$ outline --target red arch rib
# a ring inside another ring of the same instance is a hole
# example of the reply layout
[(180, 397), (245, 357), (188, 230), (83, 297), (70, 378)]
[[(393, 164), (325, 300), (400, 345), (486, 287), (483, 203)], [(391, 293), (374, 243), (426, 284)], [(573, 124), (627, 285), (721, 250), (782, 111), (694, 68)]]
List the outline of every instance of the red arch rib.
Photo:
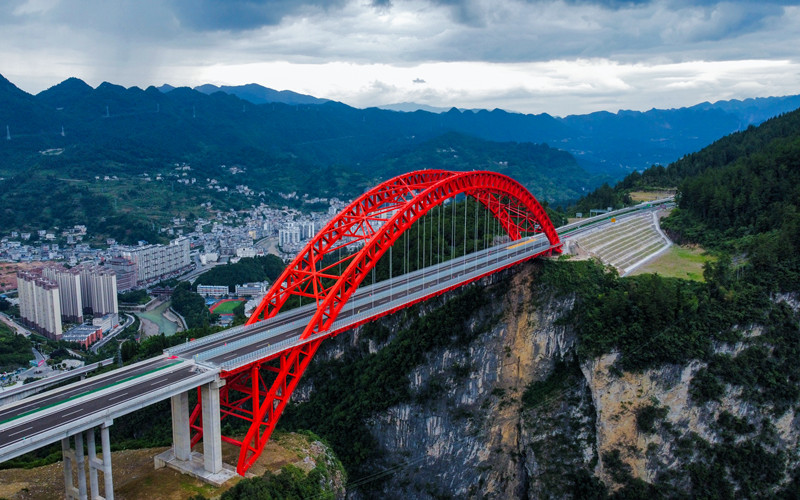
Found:
[(387, 215), (392, 206), (400, 205), (411, 192), (423, 189), (432, 183), (452, 175), (452, 172), (437, 170), (424, 170), (401, 175), (386, 181), (369, 190), (356, 199), (326, 225), (304, 248), (286, 268), (245, 324), (249, 324), (275, 316), (291, 295), (318, 298), (313, 294), (306, 293), (309, 285), (319, 287), (319, 277), (332, 276), (325, 271), (332, 269), (332, 265), (324, 270), (317, 270), (318, 265), (324, 256), (352, 244), (362, 241), (372, 233), (371, 229), (378, 226), (388, 219)]
[[(253, 422), (241, 446), (237, 470), (241, 475), (254, 463), (263, 449), (302, 374), (326, 333), (349, 298), (384, 254), (407, 229), (434, 207), (460, 194), (471, 195), (495, 215), (513, 240), (530, 233), (544, 233), (553, 247), (561, 244), (551, 221), (537, 200), (519, 183), (504, 175), (486, 171), (458, 172), (423, 170), (395, 177), (364, 193), (333, 219), (312, 239), (285, 270), (248, 320), (247, 325), (274, 316), (292, 295), (313, 298), (317, 303), (317, 309), (300, 338), (319, 337), (302, 346), (296, 347), (281, 355), (277, 376), (263, 402), (253, 400)], [(321, 265), (323, 257), (349, 245), (363, 245), (359, 251), (324, 267)], [(334, 270), (344, 262), (347, 268), (339, 275)]]

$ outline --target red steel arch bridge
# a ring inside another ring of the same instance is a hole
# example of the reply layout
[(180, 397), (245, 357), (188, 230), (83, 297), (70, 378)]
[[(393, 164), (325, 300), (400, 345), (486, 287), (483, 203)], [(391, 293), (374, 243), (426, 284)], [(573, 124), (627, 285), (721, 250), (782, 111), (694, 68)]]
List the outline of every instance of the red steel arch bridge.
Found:
[[(313, 340), (223, 373), (226, 383), (220, 390), (220, 402), (223, 418), (230, 416), (246, 419), (251, 425), (243, 441), (224, 435), (223, 440), (241, 447), (236, 471), (243, 474), (260, 455), (302, 374), (322, 341), (336, 332), (332, 327), (351, 296), (403, 233), (434, 208), (461, 195), (475, 199), (493, 216), (512, 241), (542, 233), (548, 243), (542, 251), (529, 257), (562, 251), (559, 236), (544, 209), (528, 190), (510, 177), (489, 171), (456, 172), (439, 170), (423, 170), (401, 175), (379, 184), (356, 199), (326, 225), (303, 249), (275, 282), (247, 322), (248, 326), (275, 316), (292, 296), (310, 299), (316, 306), (299, 338)], [(202, 401), (191, 414), (192, 444), (197, 443), (202, 437)], [(375, 319), (391, 311), (382, 311), (361, 322)], [(418, 298), (402, 304), (407, 306), (424, 299)], [(472, 280), (464, 280), (449, 288), (454, 288)]]
[[(671, 199), (628, 208), (555, 229), (542, 206), (522, 185), (507, 176), (487, 171), (460, 172), (425, 170), (396, 176), (368, 190), (333, 218), (300, 252), (273, 285), (246, 324), (167, 349), (164, 354), (18, 401), (0, 404), (0, 463), (59, 440), (62, 444), (67, 497), (88, 498), (85, 473), (77, 473), (78, 485), (73, 484), (73, 471), (88, 469), (92, 496), (98, 496), (98, 471), (105, 477), (105, 498), (113, 498), (109, 428), (118, 417), (166, 399), (171, 399), (173, 447), (155, 461), (200, 476), (211, 482), (222, 482), (234, 472), (224, 469), (221, 456), (221, 441), (240, 447), (235, 471), (244, 475), (263, 451), (293, 391), (322, 341), (339, 333), (532, 258), (562, 252), (561, 237), (643, 210), (654, 210)], [(422, 245), (422, 265), (409, 266), (399, 275), (392, 274), (392, 247), (400, 242), (407, 250), (413, 246), (406, 236), (421, 228), (438, 235), (447, 229), (431, 220), (449, 209), (453, 213), (464, 209), (464, 244), (458, 252), (454, 245), (447, 259), (432, 261), (433, 248)], [(467, 249), (467, 214), (493, 224), (493, 235), (506, 235)], [(221, 435), (221, 421), (228, 418), (245, 420), (248, 430), (243, 438)], [(389, 279), (375, 282), (375, 267), (389, 253)], [(99, 427), (102, 444), (102, 460), (95, 455), (95, 433)], [(189, 393), (198, 390), (198, 404), (189, 407)], [(193, 452), (191, 447), (203, 440), (203, 453)]]

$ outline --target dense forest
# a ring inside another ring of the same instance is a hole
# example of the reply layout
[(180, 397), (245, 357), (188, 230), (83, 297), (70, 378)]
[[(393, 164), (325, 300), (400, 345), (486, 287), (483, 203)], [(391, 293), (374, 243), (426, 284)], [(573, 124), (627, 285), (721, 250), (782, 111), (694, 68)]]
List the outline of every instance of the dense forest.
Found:
[(605, 185), (579, 201), (574, 210), (591, 206), (609, 206), (620, 207), (630, 202), (629, 192), (638, 189), (678, 188), (677, 210), (661, 224), (677, 242), (696, 243), (727, 254), (737, 263), (744, 258), (749, 266), (737, 270), (737, 278), (743, 278), (742, 271), (749, 272), (748, 278), (766, 286), (774, 284), (776, 290), (784, 291), (797, 288), (800, 283), (800, 258), (797, 251), (800, 246), (800, 124), (800, 109), (769, 120), (757, 127), (729, 135), (697, 153), (693, 153), (666, 167), (654, 166), (641, 173), (633, 172), (613, 187)]
[(562, 150), (552, 148), (545, 144), (506, 142), (492, 142), (452, 132), (432, 139), (408, 151), (393, 155), (389, 154), (374, 163), (374, 170), (386, 177), (423, 168), (461, 171), (470, 170), (489, 170), (510, 176), (527, 187), (537, 199), (556, 205), (578, 198), (586, 190), (597, 185), (600, 181), (610, 179), (609, 175), (591, 175), (581, 167), (572, 155)]
[(213, 322), (212, 314), (209, 311), (202, 296), (192, 291), (191, 286), (188, 282), (179, 282), (175, 288), (171, 297), (171, 306), (185, 319), (188, 328), (203, 328), (207, 329), (209, 324)]

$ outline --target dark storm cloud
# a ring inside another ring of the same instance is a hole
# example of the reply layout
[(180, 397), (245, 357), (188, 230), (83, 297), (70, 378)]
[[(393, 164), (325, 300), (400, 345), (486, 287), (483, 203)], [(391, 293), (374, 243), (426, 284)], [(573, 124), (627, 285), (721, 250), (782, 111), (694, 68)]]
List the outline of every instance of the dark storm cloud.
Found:
[(237, 31), (255, 29), (260, 27), (277, 25), (287, 16), (310, 7), (315, 9), (335, 7), (340, 7), (343, 2), (338, 0), (172, 0), (170, 3), (178, 19), (182, 25), (202, 31), (209, 30), (228, 30)]
[[(698, 29), (686, 32), (687, 41), (718, 40), (755, 31), (763, 27), (764, 20), (781, 14), (785, 6), (797, 5), (797, 1), (787, 0), (655, 0), (512, 0), (504, 2), (496, 2), (497, 6), (524, 5), (529, 9), (545, 9), (554, 5), (562, 5), (564, 17), (568, 19), (574, 15), (580, 16), (582, 12), (581, 8), (593, 7), (621, 15), (620, 21), (627, 23), (636, 21), (635, 15), (630, 17), (625, 11), (640, 11), (647, 8), (651, 11), (685, 12), (687, 16), (691, 13), (701, 13), (702, 18), (692, 20)], [(430, 4), (449, 8), (453, 21), (471, 27), (486, 27), (496, 22), (498, 9), (490, 2), (483, 2), (479, 0), (428, 0)], [(601, 43), (597, 46), (602, 49), (606, 45)], [(608, 43), (614, 44), (614, 40), (609, 39)], [(670, 31), (668, 25), (664, 31)]]
[[(345, 4), (347, 0), (169, 0), (178, 19), (184, 26), (201, 31), (214, 30), (242, 31), (277, 25), (287, 16), (305, 12), (328, 12), (333, 16)], [(372, 0), (369, 4), (378, 9), (392, 8), (392, 0)]]

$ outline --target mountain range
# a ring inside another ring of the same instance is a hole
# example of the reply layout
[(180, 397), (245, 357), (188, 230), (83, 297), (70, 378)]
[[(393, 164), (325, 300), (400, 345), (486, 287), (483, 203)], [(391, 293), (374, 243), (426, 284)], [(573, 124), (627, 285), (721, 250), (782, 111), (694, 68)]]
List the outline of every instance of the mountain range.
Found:
[[(104, 82), (95, 89), (73, 77), (34, 96), (24, 92), (0, 76), (0, 125), (7, 125), (10, 138), (0, 152), (0, 171), (9, 172), (9, 151), (24, 155), (25, 150), (81, 144), (91, 139), (122, 144), (147, 142), (172, 160), (196, 156), (198, 151), (216, 151), (222, 156), (237, 156), (233, 153), (250, 147), (271, 155), (291, 155), (316, 166), (342, 166), (355, 168), (398, 153), (403, 154), (429, 140), (451, 131), (490, 141), (543, 143), (570, 152), (587, 172), (619, 178), (631, 171), (644, 169), (654, 164), (667, 164), (726, 135), (759, 123), (772, 116), (800, 107), (800, 95), (704, 103), (685, 108), (663, 110), (602, 112), (558, 118), (547, 114), (520, 114), (498, 110), (463, 111), (453, 108), (443, 114), (424, 111), (400, 112), (375, 108), (357, 109), (341, 103), (287, 91), (277, 91), (253, 84), (236, 87), (201, 86), (194, 89), (169, 87), (127, 88)], [(165, 136), (170, 138), (169, 145), (162, 143)]]
[[(513, 175), (543, 201), (558, 204), (569, 202), (605, 182), (611, 182), (655, 164), (666, 165), (729, 134), (759, 123), (772, 116), (800, 107), (800, 96), (793, 96), (704, 103), (687, 108), (663, 110), (605, 112), (557, 117), (546, 114), (519, 114), (501, 110), (395, 111), (376, 108), (358, 109), (341, 103), (287, 91), (277, 91), (254, 84), (236, 87), (124, 87), (106, 82), (94, 88), (74, 77), (35, 95), (26, 93), (0, 75), (0, 134), (0, 180), (0, 210), (19, 211), (19, 190), (41, 193), (56, 201), (67, 194), (49, 189), (55, 178), (84, 183), (90, 206), (106, 206), (105, 216), (112, 217), (123, 202), (132, 215), (151, 205), (152, 193), (128, 188), (123, 199), (92, 182), (113, 175), (126, 178), (174, 170), (175, 163), (190, 163), (198, 180), (213, 178), (234, 190), (240, 183), (277, 201), (277, 193), (294, 191), (323, 196), (354, 196), (376, 182), (399, 172), (423, 168), (490, 169)], [(205, 200), (230, 209), (250, 202), (231, 195), (199, 195), (188, 187), (181, 202), (174, 185), (158, 195), (165, 200), (160, 211), (149, 216), (171, 216), (169, 207), (183, 206), (183, 213)], [(38, 224), (57, 223), (63, 207), (49, 207)], [(238, 165), (247, 173), (242, 177), (220, 176), (220, 165)]]

